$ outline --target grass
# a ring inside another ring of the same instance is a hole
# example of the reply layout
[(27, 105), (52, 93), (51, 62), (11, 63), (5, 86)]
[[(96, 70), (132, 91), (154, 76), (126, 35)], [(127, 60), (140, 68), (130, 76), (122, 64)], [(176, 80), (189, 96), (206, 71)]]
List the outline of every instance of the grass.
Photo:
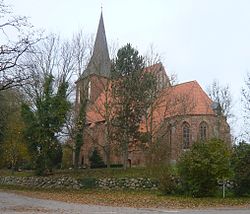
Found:
[[(103, 190), (96, 189), (66, 190), (46, 190), (34, 188), (30, 189), (23, 187), (0, 185), (0, 191), (6, 191), (38, 198), (58, 200), (61, 201), (88, 204), (135, 207), (166, 208), (182, 209), (183, 208), (207, 208), (214, 207), (212, 208), (229, 207), (245, 207), (250, 208), (250, 197), (241, 198), (229, 197), (222, 199), (221, 197), (201, 198), (196, 198), (181, 196), (166, 196), (157, 191), (135, 191)], [(114, 168), (115, 169), (92, 169), (70, 170), (56, 170), (53, 176), (69, 176), (81, 179), (82, 178), (98, 178), (109, 177), (122, 178), (126, 177), (130, 178), (141, 177), (146, 177), (155, 178), (153, 175), (153, 171), (147, 168), (133, 168), (126, 170)], [(34, 171), (24, 171), (22, 172), (15, 172), (13, 176), (34, 176)], [(11, 170), (0, 170), (0, 175), (4, 176), (8, 176), (12, 175)]]
[(132, 168), (125, 170), (124, 170), (121, 168), (113, 168), (109, 169), (90, 169), (70, 170), (59, 170), (55, 171), (55, 174), (56, 176), (61, 175), (69, 176), (79, 178), (85, 178), (89, 177), (100, 178), (106, 178), (104, 177), (113, 178), (128, 178), (147, 177), (153, 177), (151, 176), (150, 176), (150, 172), (148, 169), (144, 168)]
[(30, 170), (23, 171), (19, 172), (15, 171), (14, 172), (11, 170), (4, 169), (0, 169), (0, 176), (12, 176), (25, 177), (34, 176), (34, 172)]
[(180, 196), (168, 196), (162, 195), (158, 192), (144, 191), (124, 191), (92, 190), (51, 190), (31, 189), (9, 186), (0, 186), (0, 191), (13, 192), (19, 194), (37, 198), (58, 200), (60, 201), (87, 204), (118, 206), (134, 207), (143, 208), (164, 208), (185, 209), (194, 208), (198, 209), (205, 208), (216, 208), (235, 207), (250, 208), (250, 198), (224, 198), (226, 199), (218, 198), (196, 198)]
[[(150, 169), (144, 168), (132, 168), (125, 170), (124, 170), (120, 168), (113, 168), (109, 169), (93, 169), (65, 170), (55, 170), (53, 175), (51, 176), (68, 176), (76, 178), (87, 178), (91, 177), (96, 178), (102, 178), (106, 177), (111, 178), (132, 178), (145, 177), (154, 178), (153, 174)], [(13, 175), (11, 170), (0, 170), (0, 176), (23, 176), (25, 177), (30, 176), (34, 176), (34, 172), (30, 171), (14, 172), (14, 174)]]

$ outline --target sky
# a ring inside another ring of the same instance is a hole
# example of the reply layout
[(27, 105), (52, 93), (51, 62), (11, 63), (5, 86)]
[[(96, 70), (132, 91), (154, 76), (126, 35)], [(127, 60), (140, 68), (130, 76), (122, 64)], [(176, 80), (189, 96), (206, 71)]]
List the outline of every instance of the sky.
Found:
[[(88, 35), (93, 35), (96, 33), (102, 6), (107, 39), (110, 44), (114, 42), (120, 46), (130, 43), (135, 47), (143, 54), (153, 45), (155, 49), (162, 57), (165, 68), (168, 73), (176, 73), (178, 77), (179, 82), (184, 82), (193, 80), (197, 80), (204, 90), (216, 79), (221, 85), (230, 85), (234, 100), (235, 113), (238, 119), (241, 119), (240, 100), (241, 91), (248, 71), (250, 72), (250, 0), (41, 0), (5, 0), (6, 4), (11, 4), (16, 14), (24, 15), (30, 17), (30, 22), (37, 28), (44, 29), (46, 33), (58, 33), (64, 38), (71, 38), (73, 34), (81, 30)], [(241, 131), (240, 122), (236, 129), (236, 135)]]

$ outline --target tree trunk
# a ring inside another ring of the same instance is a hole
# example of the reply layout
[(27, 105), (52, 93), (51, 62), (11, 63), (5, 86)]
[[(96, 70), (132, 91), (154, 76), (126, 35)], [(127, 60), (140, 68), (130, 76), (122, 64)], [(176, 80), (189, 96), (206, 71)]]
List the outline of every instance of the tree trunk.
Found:
[(123, 147), (122, 156), (123, 154), (123, 169), (126, 170), (127, 169), (128, 155), (128, 144), (127, 141)]
[(106, 158), (106, 162), (107, 168), (110, 168), (110, 144), (108, 136), (108, 127), (106, 127), (110, 124), (106, 124), (105, 131), (105, 143), (104, 150)]
[(74, 169), (78, 169), (79, 165), (79, 160), (80, 152), (79, 148), (76, 148), (75, 150), (74, 163)]

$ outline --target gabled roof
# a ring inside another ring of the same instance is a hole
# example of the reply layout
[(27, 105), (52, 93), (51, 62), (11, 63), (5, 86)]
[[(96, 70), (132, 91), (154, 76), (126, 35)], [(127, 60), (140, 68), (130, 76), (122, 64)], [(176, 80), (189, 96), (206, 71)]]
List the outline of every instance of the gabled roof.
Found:
[(164, 110), (165, 112), (164, 118), (177, 115), (206, 115), (210, 114), (215, 115), (215, 114), (211, 107), (212, 103), (212, 101), (208, 96), (203, 90), (196, 80), (184, 83), (180, 84), (163, 89), (160, 94), (158, 99), (156, 100), (156, 104), (159, 104), (159, 108), (162, 104), (161, 103), (166, 106), (168, 105), (170, 106), (168, 109)]
[[(208, 115), (215, 116), (215, 114), (211, 107), (212, 101), (208, 96), (203, 90), (196, 80), (164, 88), (160, 93), (158, 97), (154, 103), (153, 108), (154, 109), (152, 115), (153, 126), (156, 131), (166, 118), (169, 118), (177, 116), (200, 115)], [(146, 131), (146, 125), (144, 120), (140, 126), (141, 131)]]
[(107, 77), (111, 76), (110, 75), (110, 71), (111, 63), (110, 61), (108, 49), (106, 37), (104, 25), (102, 11), (101, 14), (100, 18), (97, 32), (93, 51), (93, 54), (86, 69), (83, 73), (82, 78), (83, 78), (91, 74), (95, 74)]

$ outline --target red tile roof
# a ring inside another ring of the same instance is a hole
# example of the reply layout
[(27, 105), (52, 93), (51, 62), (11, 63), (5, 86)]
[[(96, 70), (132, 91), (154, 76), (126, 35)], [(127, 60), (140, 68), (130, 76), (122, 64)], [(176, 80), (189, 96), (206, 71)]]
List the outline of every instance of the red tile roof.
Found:
[[(215, 115), (211, 107), (212, 102), (211, 100), (196, 81), (192, 81), (184, 83), (174, 86), (168, 87), (162, 90), (153, 105), (153, 114), (148, 116), (151, 117), (152, 115), (152, 121), (154, 129), (157, 129), (161, 125), (165, 118), (168, 118), (176, 116), (195, 115)], [(141, 125), (140, 130), (145, 132), (146, 130), (145, 118)]]
[[(158, 126), (165, 118), (181, 115), (215, 115), (211, 107), (212, 102), (211, 100), (196, 81), (192, 81), (173, 86), (167, 87), (160, 92), (158, 97), (154, 103), (153, 108), (154, 109), (152, 118), (153, 120), (154, 126)], [(103, 121), (105, 121), (105, 104), (106, 100), (110, 101), (110, 96), (104, 92), (102, 92), (97, 99), (94, 104), (89, 106), (87, 112), (87, 123), (93, 123)], [(157, 63), (154, 67), (155, 68), (161, 69), (162, 65)], [(141, 124), (143, 129), (145, 128), (145, 124)]]

